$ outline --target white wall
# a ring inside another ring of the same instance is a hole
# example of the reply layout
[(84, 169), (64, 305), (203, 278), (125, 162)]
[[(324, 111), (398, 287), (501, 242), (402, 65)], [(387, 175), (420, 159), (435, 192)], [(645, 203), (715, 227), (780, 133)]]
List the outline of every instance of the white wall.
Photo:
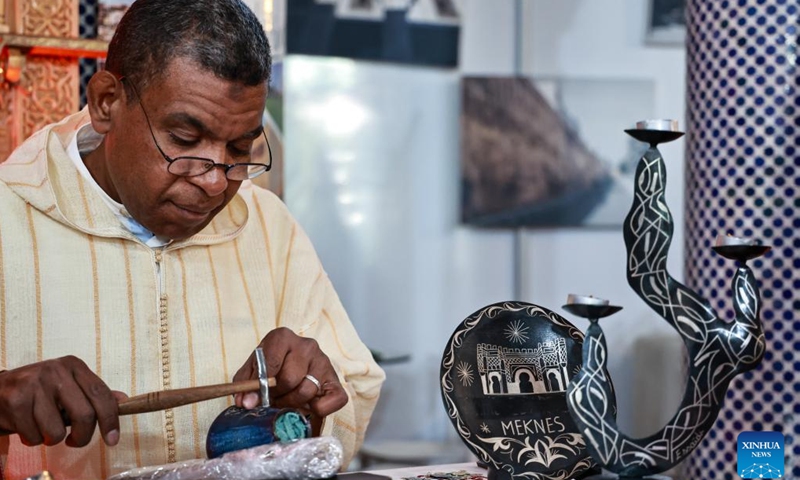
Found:
[[(524, 279), (528, 301), (554, 307), (561, 305), (568, 292), (593, 294), (624, 306), (624, 311), (602, 322), (610, 350), (609, 367), (618, 392), (619, 424), (625, 431), (641, 436), (657, 431), (674, 413), (683, 391), (680, 356), (683, 347), (677, 334), (642, 302), (627, 285), (625, 274), (626, 255), (621, 231), (590, 231), (574, 229), (526, 232), (527, 275)], [(650, 80), (655, 82), (655, 117), (679, 119), (681, 126), (685, 126), (685, 54), (684, 49), (646, 46), (644, 41), (648, 3), (640, 0), (538, 0), (525, 4), (526, 41), (523, 56), (523, 70), (533, 75), (620, 80)], [(666, 160), (668, 181), (667, 200), (675, 220), (674, 240), (670, 251), (669, 268), (678, 279), (683, 278), (683, 197), (684, 187), (683, 140), (659, 147)], [(586, 323), (574, 322), (583, 329)]]
[[(517, 57), (524, 73), (606, 79), (647, 79), (655, 82), (657, 117), (684, 119), (684, 55), (681, 49), (648, 48), (643, 45), (646, 3), (639, 0), (531, 0), (522, 4), (523, 48), (515, 58), (515, 4), (513, 0), (465, 0), (460, 72), (333, 59), (290, 56), (286, 61), (286, 202), (313, 240), (329, 274), (365, 343), (387, 353), (412, 353), (412, 362), (386, 367), (388, 378), (368, 439), (442, 439), (456, 436), (441, 403), (438, 381), (439, 364), (444, 346), (456, 325), (468, 315), (487, 304), (515, 298), (514, 232), (472, 229), (459, 225), (459, 79), (461, 74), (515, 74)], [(672, 415), (681, 393), (678, 338), (630, 291), (625, 278), (625, 254), (621, 231), (562, 229), (522, 231), (521, 299), (559, 311), (568, 293), (594, 294), (624, 306), (626, 310), (604, 323), (611, 351), (610, 368), (618, 390), (620, 427), (637, 436), (652, 432)], [(681, 276), (683, 144), (677, 143), (663, 147), (670, 179), (668, 200), (677, 223), (670, 264), (674, 275)]]

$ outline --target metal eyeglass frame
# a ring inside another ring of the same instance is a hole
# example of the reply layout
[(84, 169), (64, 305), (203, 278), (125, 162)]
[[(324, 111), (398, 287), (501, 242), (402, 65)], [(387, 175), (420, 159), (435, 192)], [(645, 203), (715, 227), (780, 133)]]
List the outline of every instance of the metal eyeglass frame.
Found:
[[(141, 98), (132, 82), (127, 82), (130, 86), (135, 95), (145, 117), (152, 138), (157, 149), (169, 165), (167, 170), (174, 175), (188, 177), (193, 177), (203, 175), (216, 167), (223, 168), (226, 179), (234, 181), (242, 181), (255, 178), (271, 169), (273, 159), (270, 145), (265, 131), (263, 126), (261, 130), (267, 146), (269, 157), (269, 164), (247, 162), (230, 164), (218, 163), (211, 159), (203, 157), (187, 156), (181, 156), (173, 158), (167, 155), (162, 149), (158, 143), (153, 131), (149, 117), (141, 101)], [(171, 170), (172, 165), (179, 160), (201, 161), (209, 167), (203, 171), (195, 174), (186, 174), (176, 173)], [(229, 178), (229, 172), (236, 167), (246, 167), (248, 174), (245, 178)], [(263, 167), (264, 169), (253, 175), (249, 174), (249, 167)], [(127, 77), (117, 77), (121, 81), (125, 81)]]

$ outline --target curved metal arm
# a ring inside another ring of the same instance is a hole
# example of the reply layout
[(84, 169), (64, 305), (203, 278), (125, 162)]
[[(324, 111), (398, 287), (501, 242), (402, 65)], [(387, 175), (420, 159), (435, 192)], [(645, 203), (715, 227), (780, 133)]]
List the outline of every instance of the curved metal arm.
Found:
[(663, 472), (683, 460), (707, 434), (717, 417), (729, 383), (734, 376), (757, 367), (764, 355), (765, 340), (759, 319), (759, 293), (753, 273), (746, 265), (737, 269), (732, 284), (736, 317), (733, 323), (723, 322), (704, 299), (672, 277), (666, 269), (667, 255), (673, 232), (673, 220), (665, 201), (666, 174), (664, 162), (657, 148), (652, 145), (640, 161), (636, 171), (634, 202), (624, 224), (624, 235), (628, 256), (628, 281), (633, 290), (680, 334), (689, 354), (689, 376), (681, 404), (677, 412), (661, 430), (646, 438), (634, 439), (620, 432), (608, 404), (610, 384), (603, 374), (607, 360), (605, 340), (599, 325), (593, 323), (588, 330), (584, 343), (583, 368), (568, 387), (568, 404), (573, 417), (587, 439), (587, 446), (595, 459), (605, 468), (622, 476), (635, 477)]

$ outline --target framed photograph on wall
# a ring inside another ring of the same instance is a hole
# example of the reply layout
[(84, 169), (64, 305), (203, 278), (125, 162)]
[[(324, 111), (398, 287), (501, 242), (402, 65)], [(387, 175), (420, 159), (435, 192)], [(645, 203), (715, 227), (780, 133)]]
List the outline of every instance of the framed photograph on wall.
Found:
[(652, 118), (655, 110), (655, 86), (650, 80), (550, 77), (464, 77), (462, 81), (461, 144), (461, 217), (464, 224), (487, 228), (552, 227), (581, 227), (620, 228), (630, 207), (636, 165), (647, 146), (621, 132), (630, 126), (630, 118)]
[(450, 68), (458, 65), (458, 56), (461, 16), (463, 11), (463, 0), (288, 0), (287, 6), (286, 50), (288, 54), (331, 56), (366, 60)]
[(673, 46), (684, 47), (686, 39), (686, 0), (650, 0), (647, 21), (646, 43), (654, 45)]

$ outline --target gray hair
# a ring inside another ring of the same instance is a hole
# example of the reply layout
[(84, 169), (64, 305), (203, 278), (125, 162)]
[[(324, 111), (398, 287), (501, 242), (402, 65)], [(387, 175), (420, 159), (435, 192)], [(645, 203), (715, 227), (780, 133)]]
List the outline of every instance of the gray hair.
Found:
[(250, 8), (240, 0), (136, 0), (121, 20), (110, 43), (105, 68), (120, 77), (125, 77), (142, 93), (152, 81), (162, 75), (170, 61), (179, 57), (184, 57), (192, 60), (222, 79), (253, 86), (270, 81), (271, 57), (269, 44), (262, 26)]

